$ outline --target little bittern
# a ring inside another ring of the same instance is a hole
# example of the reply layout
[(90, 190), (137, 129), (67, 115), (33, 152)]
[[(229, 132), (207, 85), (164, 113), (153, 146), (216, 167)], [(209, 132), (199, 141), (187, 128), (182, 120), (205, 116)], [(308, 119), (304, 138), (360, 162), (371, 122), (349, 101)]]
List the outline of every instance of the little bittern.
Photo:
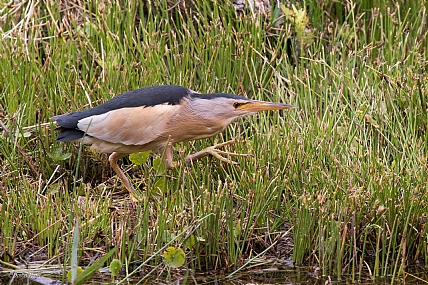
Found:
[[(109, 160), (111, 166), (122, 181), (127, 190), (133, 195), (133, 189), (128, 179), (117, 164), (118, 159), (135, 152), (151, 150), (165, 153), (164, 160), (167, 169), (174, 168), (172, 150), (172, 145), (179, 142), (201, 139), (211, 137), (221, 132), (231, 123), (238, 118), (257, 112), (267, 110), (280, 110), (294, 108), (292, 105), (252, 100), (238, 95), (221, 93), (211, 94), (200, 94), (184, 87), (167, 85), (149, 87), (127, 92), (91, 109), (55, 116), (51, 118), (59, 124), (58, 129), (60, 133), (57, 137), (57, 141), (80, 141), (98, 152), (111, 153)], [(240, 155), (222, 151), (217, 148), (234, 142), (230, 141), (207, 148), (202, 151), (187, 156), (184, 160), (188, 163), (210, 154), (225, 162), (235, 163), (221, 155)]]

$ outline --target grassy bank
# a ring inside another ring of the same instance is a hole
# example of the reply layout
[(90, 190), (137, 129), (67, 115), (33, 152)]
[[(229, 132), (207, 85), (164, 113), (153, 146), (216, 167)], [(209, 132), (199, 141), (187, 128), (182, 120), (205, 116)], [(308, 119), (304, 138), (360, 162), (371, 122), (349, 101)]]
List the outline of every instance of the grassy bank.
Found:
[[(182, 6), (172, 7), (165, 4), (122, 4), (112, 1), (96, 1), (82, 6), (73, 2), (45, 2), (0, 5), (0, 118), (4, 125), (0, 134), (0, 221), (0, 260), (11, 263), (18, 258), (29, 261), (41, 259), (53, 264), (70, 264), (75, 221), (80, 220), (79, 263), (86, 266), (114, 247), (118, 249), (114, 257), (122, 261), (129, 272), (150, 258), (143, 272), (163, 268), (161, 250), (169, 245), (183, 248), (187, 253), (186, 266), (196, 270), (235, 269), (268, 248), (267, 256), (291, 257), (296, 264), (319, 265), (323, 275), (350, 276), (356, 281), (363, 270), (372, 276), (401, 275), (409, 264), (428, 262), (426, 222), (427, 208), (427, 122), (428, 78), (426, 0), (419, 3), (373, 1), (369, 4), (307, 1), (308, 27), (313, 34), (307, 42), (297, 39), (295, 23), (276, 12), (264, 17), (248, 13), (237, 17), (233, 8), (223, 3), (197, 3), (189, 10)], [(223, 134), (212, 139), (176, 145), (175, 159), (180, 162), (185, 155), (215, 143), (237, 138), (238, 143), (229, 147), (230, 151), (255, 154), (250, 158), (235, 158), (241, 164), (237, 168), (207, 157), (188, 169), (182, 167), (166, 172), (159, 167), (158, 155), (137, 166), (124, 158), (123, 164), (135, 188), (140, 188), (143, 201), (138, 204), (129, 204), (120, 182), (109, 167), (106, 157), (73, 144), (62, 144), (55, 141), (55, 125), (48, 122), (51, 116), (96, 105), (129, 90), (158, 84), (178, 84), (203, 93), (216, 92), (238, 93), (256, 99), (286, 102), (299, 106), (298, 110), (281, 113), (265, 113), (236, 122)], [(281, 246), (293, 239), (294, 248)]]

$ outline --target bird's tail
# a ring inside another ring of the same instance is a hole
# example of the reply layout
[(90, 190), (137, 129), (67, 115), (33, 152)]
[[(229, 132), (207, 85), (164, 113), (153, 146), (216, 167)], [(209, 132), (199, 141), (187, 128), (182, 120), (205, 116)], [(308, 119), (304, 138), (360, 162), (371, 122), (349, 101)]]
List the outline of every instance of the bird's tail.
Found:
[(71, 129), (62, 127), (59, 127), (54, 130), (61, 132), (57, 135), (56, 140), (61, 142), (72, 141), (82, 138), (85, 134), (83, 131), (75, 129)]

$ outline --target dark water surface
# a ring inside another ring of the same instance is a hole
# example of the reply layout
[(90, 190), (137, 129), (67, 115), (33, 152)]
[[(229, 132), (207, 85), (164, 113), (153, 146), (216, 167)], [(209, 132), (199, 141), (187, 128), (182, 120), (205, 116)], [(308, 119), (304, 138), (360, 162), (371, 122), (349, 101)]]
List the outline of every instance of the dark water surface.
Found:
[[(320, 276), (316, 269), (305, 267), (295, 267), (288, 269), (266, 268), (240, 272), (231, 277), (206, 274), (199, 274), (193, 275), (189, 272), (183, 270), (171, 271), (169, 278), (166, 273), (159, 277), (151, 275), (147, 278), (139, 277), (132, 277), (128, 281), (120, 284), (215, 284), (225, 285), (256, 284), (262, 284), (266, 285), (275, 284), (319, 284), (323, 285), (328, 284), (373, 284), (377, 285), (392, 284), (428, 284), (428, 268), (419, 266), (411, 269), (412, 273), (407, 273), (402, 277), (393, 279), (388, 277), (372, 279), (368, 275), (359, 281), (353, 282), (351, 276), (344, 276), (342, 280), (337, 280), (337, 278)], [(20, 284), (52, 284), (62, 284), (61, 279), (63, 277), (56, 275), (48, 275), (44, 276), (32, 273), (1, 273), (2, 268), (0, 266), (0, 284), (11, 284), (15, 285)], [(117, 284), (117, 281), (112, 280), (109, 274), (100, 274), (84, 284)]]

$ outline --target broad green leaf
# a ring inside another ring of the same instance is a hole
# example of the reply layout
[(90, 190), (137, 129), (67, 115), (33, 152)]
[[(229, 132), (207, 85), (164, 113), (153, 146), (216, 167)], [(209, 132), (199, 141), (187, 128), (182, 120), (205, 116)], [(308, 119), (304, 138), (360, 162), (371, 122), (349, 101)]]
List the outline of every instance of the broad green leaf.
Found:
[(164, 252), (163, 255), (164, 259), (164, 263), (168, 266), (172, 268), (177, 268), (182, 266), (185, 262), (185, 258), (186, 256), (184, 252), (181, 248), (168, 247)]
[(150, 151), (144, 151), (146, 152), (141, 152), (133, 153), (129, 155), (129, 158), (133, 164), (140, 166), (142, 166), (147, 160), (150, 154)]
[(192, 235), (188, 237), (185, 241), (183, 245), (185, 248), (189, 249), (194, 248), (192, 247), (196, 244), (197, 240), (195, 236), (196, 235)]
[(57, 148), (52, 151), (53, 152), (48, 152), (48, 155), (52, 160), (57, 161), (62, 161), (66, 160), (71, 157), (72, 154), (70, 153), (64, 153), (62, 149), (61, 148)]
[(154, 188), (157, 189), (163, 190), (164, 188), (165, 179), (164, 177), (160, 177), (156, 182), (154, 185)]

